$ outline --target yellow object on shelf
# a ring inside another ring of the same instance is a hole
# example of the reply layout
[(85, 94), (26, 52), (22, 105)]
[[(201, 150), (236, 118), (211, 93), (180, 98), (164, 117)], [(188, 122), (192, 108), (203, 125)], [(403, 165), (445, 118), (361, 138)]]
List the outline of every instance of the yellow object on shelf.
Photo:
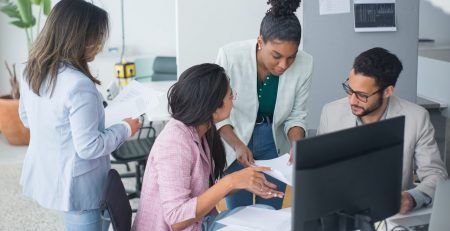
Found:
[(124, 58), (121, 63), (119, 63), (115, 64), (115, 69), (114, 67), (116, 77), (119, 79), (119, 85), (123, 87), (128, 85), (128, 81), (136, 75), (136, 70), (135, 63), (131, 62), (126, 62)]

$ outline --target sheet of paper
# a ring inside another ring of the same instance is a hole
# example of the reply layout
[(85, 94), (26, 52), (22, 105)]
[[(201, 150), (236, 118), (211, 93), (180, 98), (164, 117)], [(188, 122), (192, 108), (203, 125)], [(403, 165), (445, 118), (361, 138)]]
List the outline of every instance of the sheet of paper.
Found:
[(217, 230), (220, 231), (258, 231), (260, 230), (250, 229), (245, 227), (233, 226), (226, 226)]
[(241, 210), (222, 219), (217, 221), (217, 222), (228, 226), (228, 230), (240, 230), (251, 231), (255, 230), (262, 231), (287, 231), (291, 230), (291, 213), (289, 213), (277, 210), (272, 210), (264, 208), (252, 207), (246, 207)]
[(255, 163), (258, 166), (265, 166), (270, 167), (273, 169), (270, 171), (266, 171), (265, 173), (287, 184), (292, 186), (293, 176), (293, 165), (289, 166), (290, 165), (287, 165), (289, 158), (289, 154), (287, 153), (277, 158), (269, 160), (256, 160)]
[(320, 15), (334, 14), (349, 13), (350, 13), (350, 0), (319, 0), (319, 7)]
[(121, 121), (126, 118), (131, 117), (135, 118), (138, 117), (146, 112), (151, 110), (159, 105), (161, 96), (163, 93), (148, 88), (144, 86), (140, 83), (136, 81), (131, 81), (112, 101), (108, 103), (108, 105), (105, 109), (105, 127), (108, 127)]

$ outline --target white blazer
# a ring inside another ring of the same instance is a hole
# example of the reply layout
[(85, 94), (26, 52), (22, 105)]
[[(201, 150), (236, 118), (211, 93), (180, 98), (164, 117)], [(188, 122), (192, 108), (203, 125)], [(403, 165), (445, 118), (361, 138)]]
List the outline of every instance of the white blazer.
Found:
[(37, 201), (41, 206), (62, 211), (75, 211), (99, 208), (99, 202), (104, 183), (110, 166), (109, 154), (128, 138), (128, 128), (122, 124), (118, 124), (105, 129), (104, 112), (101, 96), (97, 90), (95, 84), (85, 75), (69, 66), (62, 66), (57, 77), (56, 85), (52, 96), (41, 87), (40, 96), (36, 95), (29, 87), (25, 79), (21, 81), (21, 93), (19, 113), (21, 119), (25, 126), (30, 128), (30, 142), (22, 169), (21, 184), (25, 195)]
[[(434, 138), (434, 129), (430, 121), (428, 112), (422, 107), (402, 99), (395, 96), (391, 96), (388, 103), (386, 118), (390, 118), (405, 115), (404, 148), (403, 169), (402, 190), (414, 188), (413, 181), (413, 177), (414, 161), (418, 168), (417, 173), (418, 177), (421, 182), (417, 187), (418, 190), (425, 193), (432, 198), (438, 181), (448, 178), (447, 172), (441, 159), (437, 144)], [(319, 127), (317, 133), (322, 134), (340, 130), (356, 126), (356, 116), (352, 114), (348, 98), (344, 98), (325, 105), (322, 111)]]
[[(247, 145), (250, 140), (255, 124), (259, 104), (257, 93), (256, 40), (249, 40), (232, 43), (220, 48), (216, 62), (224, 68), (230, 79), (231, 88), (237, 93), (236, 99), (233, 103), (233, 108), (228, 119), (216, 124), (217, 130), (227, 124), (232, 126), (237, 136)], [(274, 140), (279, 154), (283, 154), (289, 152), (290, 144), (287, 135), (288, 130), (295, 126), (302, 127), (306, 132), (306, 115), (307, 117), (306, 103), (309, 93), (313, 63), (312, 56), (302, 51), (298, 51), (295, 61), (279, 78), (278, 91), (274, 113), (272, 127), (274, 136)], [(224, 141), (227, 155), (227, 162), (229, 166), (236, 158), (234, 150)]]

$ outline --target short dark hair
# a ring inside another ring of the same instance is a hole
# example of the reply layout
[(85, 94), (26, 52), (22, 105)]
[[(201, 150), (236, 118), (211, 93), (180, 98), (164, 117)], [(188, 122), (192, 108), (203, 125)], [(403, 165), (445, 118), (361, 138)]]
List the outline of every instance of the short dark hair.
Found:
[(264, 42), (277, 40), (293, 42), (300, 45), (301, 35), (301, 26), (299, 21), (297, 17), (294, 13), (300, 4), (300, 0), (269, 0), (266, 2), (272, 6), (267, 12), (261, 23), (260, 30), (260, 34), (262, 37)]
[(396, 82), (403, 68), (402, 64), (398, 57), (387, 50), (379, 47), (375, 47), (364, 52), (357, 56), (354, 61), (353, 67), (355, 74), (361, 74), (365, 76), (371, 77), (375, 79), (377, 85), (381, 88), (385, 88), (389, 86), (395, 86)]
[(207, 131), (206, 136), (211, 153), (215, 164), (214, 175), (216, 179), (220, 178), (223, 174), (224, 169), (226, 165), (226, 158), (224, 146), (213, 122), (213, 113), (219, 108), (223, 106), (223, 101), (228, 91), (229, 85), (229, 81), (224, 69), (220, 65), (207, 63), (190, 67), (181, 74), (179, 79), (170, 89), (168, 93), (168, 104), (173, 118), (180, 121), (189, 126), (198, 126), (206, 123), (211, 125), (210, 129)]

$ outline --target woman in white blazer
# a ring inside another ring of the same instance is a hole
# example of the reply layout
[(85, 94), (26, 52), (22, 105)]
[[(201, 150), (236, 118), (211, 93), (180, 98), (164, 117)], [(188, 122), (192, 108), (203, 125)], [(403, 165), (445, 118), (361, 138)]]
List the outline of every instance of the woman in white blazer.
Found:
[[(272, 159), (283, 153), (292, 153), (292, 143), (305, 137), (306, 104), (311, 82), (312, 58), (309, 54), (298, 50), (301, 37), (301, 26), (298, 19), (294, 13), (299, 5), (299, 0), (270, 0), (271, 8), (266, 14), (261, 24), (260, 33), (256, 41), (252, 40), (232, 43), (220, 48), (216, 63), (224, 67), (230, 79), (231, 87), (236, 91), (237, 96), (229, 119), (221, 122), (216, 125), (222, 137), (226, 142), (228, 168), (226, 174), (254, 164), (254, 160)], [(226, 199), (228, 209), (253, 204), (253, 195), (248, 192), (242, 190), (230, 195)], [(266, 204), (278, 209), (282, 207), (282, 198), (266, 199), (256, 197), (256, 204)], [(286, 185), (268, 176), (268, 180), (277, 184), (278, 190), (284, 192)]]
[(101, 96), (95, 86), (100, 83), (89, 71), (87, 63), (93, 60), (103, 45), (108, 33), (108, 16), (106, 11), (82, 0), (62, 0), (55, 5), (48, 18), (42, 31), (31, 49), (24, 73), (24, 78), (21, 82), (20, 115), (22, 121), (30, 130), (30, 142), (24, 162), (21, 179), (24, 194), (38, 202), (42, 207), (63, 211), (66, 230), (102, 230), (107, 230), (109, 223), (102, 224), (99, 209), (99, 202), (102, 190), (110, 165), (109, 154), (130, 136), (136, 132), (140, 125), (138, 119), (127, 119), (120, 123), (105, 129), (104, 113)]

